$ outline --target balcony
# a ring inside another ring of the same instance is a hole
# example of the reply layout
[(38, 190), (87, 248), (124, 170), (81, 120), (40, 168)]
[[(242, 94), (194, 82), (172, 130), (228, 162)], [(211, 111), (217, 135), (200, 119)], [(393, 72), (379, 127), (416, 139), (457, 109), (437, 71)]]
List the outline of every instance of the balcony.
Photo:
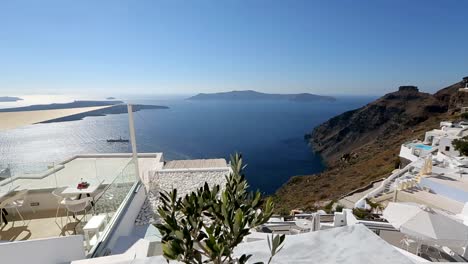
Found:
[[(93, 254), (97, 244), (104, 239), (112, 224), (127, 201), (133, 190), (139, 182), (140, 177), (136, 174), (135, 163), (129, 154), (101, 155), (79, 155), (58, 164), (13, 164), (6, 166), (0, 182), (0, 207), (4, 208), (9, 215), (6, 215), (7, 225), (3, 220), (0, 229), (0, 241), (6, 242), (30, 240), (78, 235), (84, 235), (83, 246), (87, 254)], [(155, 160), (153, 156), (139, 158), (139, 164), (148, 164)], [(90, 185), (83, 189), (76, 186), (81, 182), (86, 182)]]

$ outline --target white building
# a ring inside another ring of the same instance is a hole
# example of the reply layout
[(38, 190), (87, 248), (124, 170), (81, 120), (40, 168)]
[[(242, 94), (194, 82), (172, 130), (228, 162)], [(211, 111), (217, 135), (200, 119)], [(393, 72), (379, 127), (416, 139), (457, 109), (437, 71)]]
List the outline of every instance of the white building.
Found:
[[(467, 201), (468, 203), (468, 187), (467, 183), (468, 179), (463, 175), (468, 173), (468, 159), (455, 150), (452, 144), (453, 140), (468, 136), (468, 124), (464, 122), (455, 123), (449, 122), (440, 122), (440, 129), (434, 129), (425, 133), (425, 138), (423, 142), (419, 141), (413, 141), (402, 144), (400, 151), (400, 157), (410, 161), (405, 167), (395, 171), (377, 187), (370, 191), (355, 203), (356, 207), (362, 208), (367, 206), (365, 198), (373, 198), (379, 202), (392, 200), (414, 202), (428, 205), (432, 207), (447, 211), (453, 214), (459, 214)], [(427, 170), (427, 164), (429, 158), (431, 165)], [(398, 190), (398, 195), (394, 194)]]
[(435, 155), (439, 153), (453, 157), (457, 157), (461, 154), (453, 148), (452, 142), (454, 139), (458, 139), (468, 135), (468, 123), (464, 122), (455, 123), (449, 122), (440, 122), (440, 129), (434, 129), (425, 133), (425, 137), (423, 142), (416, 140), (402, 144), (400, 151), (400, 157), (410, 161), (415, 161), (419, 158), (425, 157), (429, 154)]

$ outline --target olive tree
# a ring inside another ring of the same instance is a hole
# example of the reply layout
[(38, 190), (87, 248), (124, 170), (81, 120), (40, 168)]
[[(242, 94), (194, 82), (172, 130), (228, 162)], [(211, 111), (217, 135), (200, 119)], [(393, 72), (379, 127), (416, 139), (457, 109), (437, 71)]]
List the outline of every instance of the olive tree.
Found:
[[(161, 204), (157, 209), (162, 222), (156, 225), (162, 235), (163, 255), (167, 260), (175, 260), (187, 263), (246, 263), (251, 255), (242, 255), (237, 258), (233, 257), (233, 250), (250, 233), (250, 229), (260, 225), (266, 223), (273, 213), (273, 203), (270, 198), (262, 202), (260, 192), (248, 192), (248, 184), (243, 173), (242, 157), (237, 154), (231, 157), (231, 167), (232, 171), (226, 178), (227, 182), (223, 191), (218, 184), (212, 188), (207, 184), (193, 192), (183, 197), (178, 197), (176, 188), (169, 193), (162, 191), (160, 198)], [(273, 236), (268, 241), (272, 257), (281, 249), (285, 236)]]

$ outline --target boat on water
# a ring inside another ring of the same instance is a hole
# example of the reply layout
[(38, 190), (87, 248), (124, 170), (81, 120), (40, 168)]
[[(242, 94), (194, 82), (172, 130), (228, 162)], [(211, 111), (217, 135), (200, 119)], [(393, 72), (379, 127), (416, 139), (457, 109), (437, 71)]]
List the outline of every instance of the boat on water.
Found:
[(127, 139), (122, 139), (122, 137), (119, 137), (119, 139), (107, 139), (107, 142), (110, 143), (116, 143), (125, 142), (129, 142), (129, 140)]

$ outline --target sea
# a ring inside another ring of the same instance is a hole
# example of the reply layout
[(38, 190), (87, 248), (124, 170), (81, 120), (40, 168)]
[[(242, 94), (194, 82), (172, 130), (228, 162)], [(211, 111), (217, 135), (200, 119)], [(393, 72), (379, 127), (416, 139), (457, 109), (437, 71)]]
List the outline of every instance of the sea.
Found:
[[(312, 151), (303, 135), (312, 131), (314, 127), (336, 115), (362, 106), (375, 99), (370, 97), (339, 97), (333, 102), (324, 101), (302, 102), (280, 101), (190, 101), (182, 97), (140, 96), (130, 96), (124, 101), (136, 104), (168, 105), (169, 109), (143, 110), (135, 113), (135, 124), (138, 152), (163, 152), (165, 160), (184, 159), (228, 158), (235, 153), (241, 153), (246, 165), (245, 174), (252, 190), (259, 190), (265, 194), (272, 194), (293, 176), (314, 174), (323, 171), (325, 167), (320, 156)], [(129, 143), (107, 143), (106, 138), (129, 138), (128, 114), (120, 114), (95, 117), (87, 117), (82, 120), (53, 123), (37, 124), (0, 132), (0, 167), (9, 166), (14, 172), (41, 170), (48, 164), (58, 162), (77, 154), (90, 153), (105, 153), (132, 152)], [(74, 101), (67, 97), (40, 95), (42, 96), (26, 96), (26, 100), (13, 103), (0, 103), (0, 109), (31, 104)]]

